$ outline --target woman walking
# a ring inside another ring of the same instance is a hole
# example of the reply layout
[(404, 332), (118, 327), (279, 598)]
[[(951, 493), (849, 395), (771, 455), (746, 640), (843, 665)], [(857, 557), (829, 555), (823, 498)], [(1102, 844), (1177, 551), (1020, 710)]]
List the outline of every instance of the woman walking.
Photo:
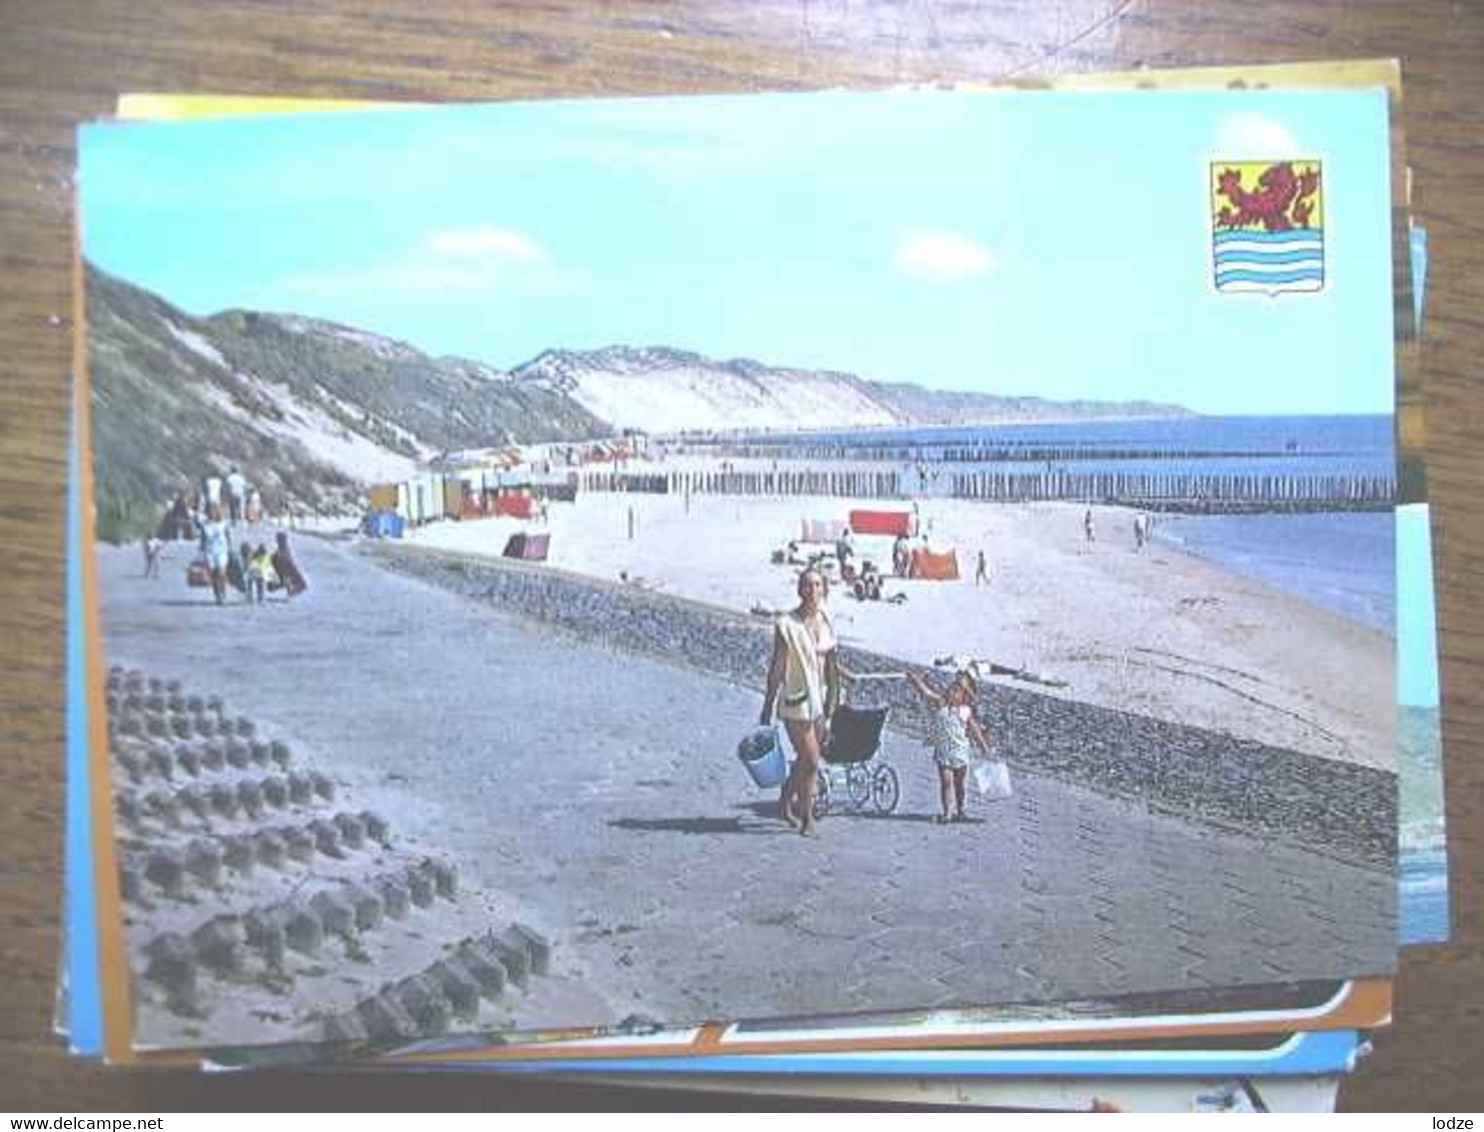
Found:
[(823, 574), (811, 567), (800, 574), (797, 589), (799, 605), (776, 621), (774, 644), (760, 721), (765, 726), (771, 721), (775, 704), (796, 757), (780, 793), (780, 818), (806, 836), (815, 835), (814, 803), (819, 769), (830, 715), (836, 706), (841, 678), (846, 675), (838, 660), (835, 635), (826, 608), (827, 582)]
[(226, 595), (228, 562), (230, 555), (229, 529), (223, 518), (220, 505), (209, 507), (207, 520), (201, 524), (200, 548), (210, 573), (211, 586), (216, 604), (223, 605)]

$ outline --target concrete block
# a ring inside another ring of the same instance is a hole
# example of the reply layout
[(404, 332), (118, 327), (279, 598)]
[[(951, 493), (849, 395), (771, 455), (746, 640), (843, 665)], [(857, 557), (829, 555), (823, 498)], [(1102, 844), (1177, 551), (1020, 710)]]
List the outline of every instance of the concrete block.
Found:
[(343, 845), (347, 848), (352, 850), (359, 849), (365, 844), (365, 830), (364, 825), (358, 817), (345, 813), (335, 814), (332, 820), (335, 826), (340, 833)]
[(132, 826), (137, 826), (141, 816), (140, 805), (138, 797), (133, 791), (123, 790), (115, 792), (114, 804), (116, 813), (120, 820)]
[(413, 904), (420, 908), (426, 908), (432, 905), (434, 898), (435, 888), (431, 877), (419, 866), (414, 866), (407, 869), (403, 875)]
[(252, 872), (256, 856), (256, 849), (251, 838), (242, 834), (234, 834), (222, 837), (221, 844), (223, 864), (228, 869), (237, 873), (248, 874)]
[(144, 710), (149, 713), (158, 714), (164, 714), (166, 710), (165, 698), (160, 692), (160, 688), (154, 686), (152, 680), (149, 694), (144, 697)]
[(174, 762), (168, 749), (159, 745), (153, 744), (147, 750), (145, 756), (145, 764), (147, 772), (156, 777), (168, 780), (173, 779), (174, 771)]
[(186, 868), (198, 882), (209, 887), (216, 887), (221, 883), (223, 863), (221, 849), (213, 842), (199, 838), (191, 841), (186, 850)]
[(170, 730), (174, 737), (182, 740), (192, 738), (194, 731), (192, 717), (182, 714), (170, 716)]
[[(152, 738), (165, 739), (170, 736), (170, 731), (164, 718), (159, 716), (148, 716), (143, 716), (144, 732)], [(120, 732), (128, 734), (127, 729), (121, 725)]]
[(319, 891), (309, 900), (309, 905), (314, 914), (318, 916), (325, 934), (347, 936), (355, 933), (355, 911), (351, 904), (339, 893), (328, 891)]
[(172, 690), (167, 687), (165, 702), (166, 709), (173, 713), (184, 713), (188, 711), (185, 698), (181, 695), (178, 687)]
[(390, 844), (390, 827), (387, 819), (371, 811), (362, 811), (359, 816), (364, 825), (367, 836), (383, 846)]
[(145, 770), (144, 760), (137, 751), (115, 744), (113, 755), (115, 762), (125, 773), (131, 782), (137, 783), (142, 780)]
[(221, 771), (226, 764), (225, 749), (220, 742), (208, 742), (200, 748), (203, 768), (208, 771), (215, 772)]
[(188, 695), (185, 701), (186, 710), (193, 714), (201, 714), (206, 710), (204, 698), (198, 695)]
[(134, 902), (140, 900), (142, 883), (138, 870), (128, 865), (121, 865), (119, 869), (119, 886), (120, 896), (122, 900)]
[(205, 705), (207, 711), (220, 715), (223, 709), (223, 703), (220, 697), (216, 696), (208, 696)]
[(166, 679), (164, 682), (164, 691), (169, 695), (179, 695), (183, 689), (182, 681), (175, 679)]
[(270, 967), (276, 969), (281, 968), (286, 953), (287, 941), (285, 929), (285, 916), (281, 908), (253, 909), (243, 919), (244, 936), (248, 946), (259, 952)]
[(410, 899), (407, 885), (400, 879), (394, 876), (381, 876), (374, 881), (374, 889), (381, 898), (386, 916), (395, 920), (401, 920), (407, 915)]
[(147, 965), (145, 974), (147, 978), (165, 988), (172, 1000), (193, 1000), (196, 987), (197, 965), (192, 945), (185, 937), (177, 933), (167, 933), (153, 939), (146, 949)]
[(508, 973), (500, 960), (483, 941), (465, 941), (455, 953), (454, 960), (478, 983), (482, 996), (493, 999), (502, 993), (508, 981)]
[(236, 735), (244, 739), (252, 737), (256, 732), (256, 727), (252, 720), (245, 717), (240, 717), (235, 720), (235, 724), (232, 728)]
[(480, 997), (480, 985), (458, 960), (450, 958), (434, 963), (424, 975), (437, 986), (449, 1003), (454, 1016), (460, 1020), (471, 1021), (477, 1017)]
[(224, 915), (215, 917), (195, 930), (190, 938), (197, 960), (219, 975), (234, 975), (242, 973), (246, 962), (246, 935), (243, 923), (237, 916)]
[(243, 812), (255, 819), (261, 816), (264, 811), (264, 800), (260, 784), (244, 778), (236, 784), (236, 792), (239, 804)]
[(188, 744), (183, 744), (177, 747), (175, 754), (175, 759), (178, 766), (182, 771), (191, 777), (199, 777), (202, 770), (201, 756), (198, 749)]
[(523, 989), (528, 986), (531, 972), (530, 957), (525, 947), (511, 943), (502, 937), (492, 937), (485, 938), (485, 943), (491, 953), (496, 957), (507, 972), (512, 983)]
[(241, 769), (246, 768), (250, 762), (250, 746), (241, 740), (233, 738), (226, 741), (225, 746), (226, 760), (234, 768)]
[(421, 863), (424, 870), (432, 879), (438, 894), (446, 899), (453, 900), (457, 894), (457, 876), (455, 866), (450, 862), (434, 858), (425, 858)]
[(215, 715), (203, 713), (190, 715), (194, 732), (203, 739), (210, 739), (216, 737), (219, 732), (219, 720)]
[(384, 903), (379, 895), (356, 883), (350, 883), (343, 889), (342, 894), (351, 905), (354, 911), (356, 929), (361, 931), (373, 930), (382, 924), (384, 916)]
[(156, 677), (147, 677), (147, 685), (150, 693), (156, 696), (161, 696), (165, 689), (165, 682), (162, 678)]
[(213, 811), (227, 818), (235, 817), (239, 808), (239, 803), (235, 790), (231, 785), (224, 783), (215, 783), (209, 789), (208, 795)]
[(331, 1043), (365, 1042), (369, 1036), (365, 1026), (358, 1013), (352, 1012), (343, 1014), (334, 1015), (324, 1020), (322, 1031), (322, 1040)]
[(356, 1012), (370, 1038), (380, 1040), (419, 1037), (418, 1027), (402, 1007), (388, 994), (384, 993), (365, 1000), (357, 1006)]
[(403, 980), (392, 989), (392, 994), (422, 1034), (442, 1033), (448, 1029), (452, 1019), (452, 1008), (437, 984), (421, 975), (413, 975)]
[(314, 840), (316, 850), (326, 856), (339, 858), (344, 855), (341, 844), (339, 831), (333, 823), (320, 819), (310, 822), (307, 828)]
[(203, 820), (207, 819), (211, 811), (209, 792), (198, 784), (189, 784), (176, 793), (176, 797), (182, 809)]
[(146, 813), (164, 823), (174, 826), (180, 823), (180, 809), (179, 804), (173, 795), (163, 790), (152, 790), (143, 798), (143, 808)]
[(287, 857), (287, 845), (283, 837), (274, 830), (258, 832), (253, 839), (256, 858), (259, 863), (272, 868), (282, 868)]
[(169, 895), (179, 895), (184, 889), (186, 873), (184, 854), (174, 849), (165, 848), (152, 851), (147, 857), (145, 869), (145, 878)]
[(117, 723), (117, 733), (123, 736), (140, 736), (144, 731), (143, 721), (137, 716), (125, 715)]
[(282, 922), (286, 943), (292, 949), (302, 954), (313, 954), (317, 952), (323, 940), (323, 926), (319, 917), (309, 909), (299, 904), (295, 904), (283, 909)]
[(290, 773), (287, 777), (291, 802), (295, 805), (309, 805), (313, 800), (314, 792), (312, 782), (308, 775), (296, 771)]
[(286, 768), (291, 760), (291, 752), (289, 747), (284, 741), (274, 740), (268, 745), (268, 754), (272, 762), (281, 768)]
[(279, 831), (282, 837), (289, 856), (294, 859), (303, 862), (311, 860), (315, 851), (315, 839), (312, 833), (300, 827), (286, 827)]
[(335, 794), (334, 782), (321, 772), (313, 771), (308, 775), (314, 794), (326, 801), (333, 801)]
[(529, 957), (531, 973), (544, 976), (550, 973), (552, 954), (552, 945), (550, 940), (540, 932), (526, 924), (516, 922), (501, 936), (513, 945), (522, 946)]
[(274, 808), (281, 809), (288, 805), (289, 796), (288, 781), (280, 776), (268, 776), (261, 781), (261, 788), (262, 796), (265, 804)]
[(254, 739), (248, 743), (250, 761), (254, 766), (265, 767), (270, 764), (270, 756), (268, 744), (260, 740)]

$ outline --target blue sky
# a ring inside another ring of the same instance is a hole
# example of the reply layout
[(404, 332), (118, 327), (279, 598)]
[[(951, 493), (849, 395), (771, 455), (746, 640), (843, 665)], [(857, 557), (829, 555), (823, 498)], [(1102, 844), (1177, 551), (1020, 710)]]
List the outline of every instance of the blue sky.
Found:
[[(430, 353), (463, 355), (508, 368), (550, 347), (664, 345), (938, 387), (1046, 397), (1167, 400), (1209, 413), (1390, 412), (1393, 396), (1386, 96), (1381, 93), (835, 94), (539, 103), (177, 123), (123, 123), (85, 127), (80, 169), (85, 254), (95, 263), (198, 315), (235, 307), (311, 314), (403, 339)], [(1318, 296), (1217, 296), (1209, 283), (1208, 161), (1294, 157), (1324, 160), (1327, 290)]]

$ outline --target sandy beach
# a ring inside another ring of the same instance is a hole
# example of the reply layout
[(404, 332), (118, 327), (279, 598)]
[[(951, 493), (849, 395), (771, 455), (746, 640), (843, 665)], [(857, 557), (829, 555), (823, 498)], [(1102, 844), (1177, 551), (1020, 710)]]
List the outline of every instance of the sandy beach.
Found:
[[(928, 498), (918, 504), (921, 527), (934, 550), (956, 549), (962, 577), (953, 582), (888, 579), (886, 594), (905, 594), (905, 603), (860, 602), (837, 586), (830, 608), (844, 642), (920, 664), (949, 656), (988, 660), (1066, 681), (1050, 694), (1372, 767), (1395, 767), (1394, 644), (1391, 638), (1161, 543), (1157, 522), (1151, 544), (1136, 551), (1131, 510), (1094, 506), (1096, 542), (1085, 540), (1082, 505), (1054, 503), (1017, 505)], [(790, 607), (797, 567), (771, 563), (771, 552), (799, 536), (801, 519), (844, 519), (852, 507), (905, 508), (911, 505), (824, 497), (762, 498), (581, 493), (575, 504), (553, 503), (545, 524), (502, 518), (435, 523), (408, 533), (414, 545), (497, 556), (513, 532), (549, 531), (553, 568), (648, 588), (739, 612)], [(856, 536), (856, 552), (890, 571), (891, 538)], [(985, 552), (990, 583), (975, 585), (975, 555)]]

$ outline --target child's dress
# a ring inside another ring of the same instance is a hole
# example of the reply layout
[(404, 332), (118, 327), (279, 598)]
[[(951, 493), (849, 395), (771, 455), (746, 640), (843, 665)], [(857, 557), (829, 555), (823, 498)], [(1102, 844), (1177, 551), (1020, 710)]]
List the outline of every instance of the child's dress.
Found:
[(932, 709), (929, 718), (929, 742), (933, 750), (935, 760), (940, 767), (948, 769), (967, 769), (970, 759), (970, 739), (967, 726), (971, 710), (968, 705), (954, 706), (943, 704)]

